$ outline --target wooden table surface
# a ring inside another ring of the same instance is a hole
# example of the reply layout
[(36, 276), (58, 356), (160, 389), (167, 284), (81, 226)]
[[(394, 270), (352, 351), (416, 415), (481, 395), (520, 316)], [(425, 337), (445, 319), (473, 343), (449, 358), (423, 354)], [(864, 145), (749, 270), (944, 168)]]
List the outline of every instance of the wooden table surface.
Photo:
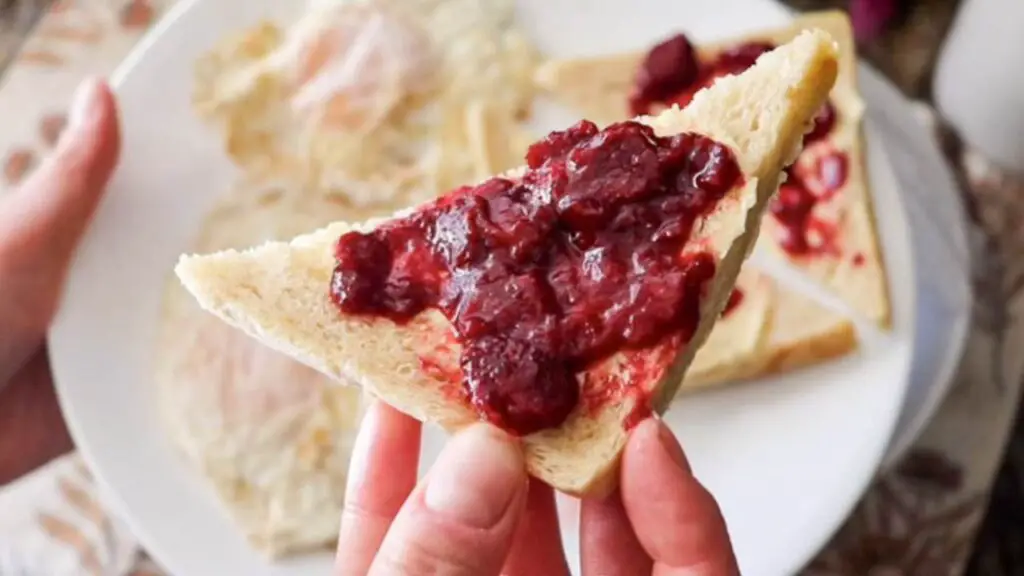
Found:
[[(929, 95), (930, 76), (936, 52), (953, 16), (958, 0), (925, 0), (912, 3), (914, 7), (881, 36), (862, 47), (862, 55), (885, 73), (906, 93), (912, 97), (927, 100)], [(1024, 574), (1024, 420), (1019, 419), (1001, 471), (993, 490), (992, 499), (967, 572), (972, 575), (1009, 575)], [(0, 0), (0, 85), (3, 72), (44, 9), (53, 0)], [(788, 0), (788, 4), (800, 9), (814, 9), (831, 6), (843, 6), (845, 2), (838, 0)]]

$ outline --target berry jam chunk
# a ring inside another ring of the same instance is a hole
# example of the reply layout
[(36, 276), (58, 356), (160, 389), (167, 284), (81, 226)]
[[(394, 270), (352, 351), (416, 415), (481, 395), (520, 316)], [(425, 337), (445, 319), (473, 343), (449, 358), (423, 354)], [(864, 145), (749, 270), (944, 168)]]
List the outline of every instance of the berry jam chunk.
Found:
[(403, 218), (391, 221), (369, 233), (349, 232), (338, 239), (331, 288), (332, 299), (344, 314), (384, 317), (401, 324), (428, 308), (437, 309), (449, 320), (461, 347), (462, 390), (481, 416), (520, 435), (560, 425), (579, 402), (580, 386), (576, 373), (620, 350), (652, 346), (670, 335), (681, 334), (685, 342), (698, 325), (700, 296), (715, 272), (715, 258), (706, 252), (682, 254), (696, 220), (710, 213), (727, 192), (743, 180), (731, 150), (695, 133), (659, 138), (647, 125), (626, 121), (601, 130), (585, 121), (536, 143), (528, 150), (526, 171), (517, 179), (493, 178), (476, 186), (460, 188)]

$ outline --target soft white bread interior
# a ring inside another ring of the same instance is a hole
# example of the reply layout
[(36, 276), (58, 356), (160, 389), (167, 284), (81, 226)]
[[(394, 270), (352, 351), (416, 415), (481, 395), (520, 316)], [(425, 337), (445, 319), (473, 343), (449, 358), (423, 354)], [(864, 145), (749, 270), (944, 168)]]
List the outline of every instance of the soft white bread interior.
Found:
[[(691, 359), (722, 310), (743, 261), (754, 245), (765, 205), (778, 186), (782, 169), (798, 154), (803, 134), (834, 83), (837, 66), (837, 49), (828, 34), (817, 30), (803, 33), (788, 44), (765, 55), (743, 75), (725, 78), (698, 94), (686, 109), (670, 109), (655, 117), (639, 118), (661, 135), (690, 131), (704, 134), (733, 149), (745, 177), (744, 184), (730, 192), (717, 211), (699, 224), (690, 245), (693, 249), (710, 249), (720, 258), (716, 274), (702, 304), (702, 320), (688, 346), (673, 339), (651, 349), (619, 353), (580, 375), (585, 397), (588, 387), (614, 385), (643, 391), (591, 411), (579, 406), (561, 426), (522, 438), (530, 474), (570, 494), (601, 493), (615, 485), (617, 465), (631, 416), (640, 408), (662, 412), (674, 394)], [(175, 270), (184, 285), (206, 309), (272, 347), (282, 351), (343, 382), (355, 382), (384, 401), (421, 420), (434, 422), (451, 431), (480, 419), (461, 396), (452, 396), (449, 373), (458, 370), (459, 348), (443, 315), (431, 310), (400, 326), (386, 319), (344, 317), (327, 297), (334, 264), (333, 247), (338, 237), (348, 229), (370, 229), (380, 221), (357, 224), (338, 223), (286, 243), (270, 243), (248, 250), (182, 257)]]

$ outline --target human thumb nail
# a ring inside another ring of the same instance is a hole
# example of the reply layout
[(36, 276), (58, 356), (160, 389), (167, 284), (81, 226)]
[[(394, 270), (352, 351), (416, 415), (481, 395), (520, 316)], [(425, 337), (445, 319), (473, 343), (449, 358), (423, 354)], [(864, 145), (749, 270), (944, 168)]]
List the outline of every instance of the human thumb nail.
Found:
[(517, 500), (525, 497), (528, 479), (522, 451), (512, 438), (497, 428), (486, 424), (476, 424), (458, 433), (448, 444), (434, 465), (428, 478), (424, 499), (427, 507), (456, 521), (475, 528), (489, 528), (498, 524)]
[(687, 473), (691, 472), (691, 468), (687, 458), (678, 440), (668, 426), (659, 420), (651, 419), (651, 425), (657, 425), (657, 435), (659, 443), (665, 456), (677, 465), (681, 469)]
[(94, 116), (98, 100), (102, 93), (103, 87), (102, 81), (97, 78), (90, 78), (83, 81), (77, 88), (72, 99), (68, 115), (68, 124), (69, 132), (73, 132), (87, 125), (90, 119)]

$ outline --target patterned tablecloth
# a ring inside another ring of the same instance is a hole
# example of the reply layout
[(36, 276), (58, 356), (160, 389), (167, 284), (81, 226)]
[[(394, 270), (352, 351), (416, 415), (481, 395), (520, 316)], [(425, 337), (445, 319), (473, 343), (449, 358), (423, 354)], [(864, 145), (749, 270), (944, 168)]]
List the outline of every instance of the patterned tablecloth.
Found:
[[(1008, 352), (1024, 349), (1024, 322), (1019, 321), (1024, 283), (1024, 185), (1002, 176), (959, 147), (955, 136), (937, 133), (960, 175), (971, 218), (976, 304), (970, 338), (952, 391), (937, 416), (901, 463), (881, 476), (828, 548), (807, 568), (807, 574), (898, 574), (932, 576), (961, 573), (966, 564), (1007, 439), (1013, 426), (1024, 367), (1024, 355)], [(0, 87), (0, 193), (17, 184), (54, 142), (63, 122), (63, 110), (77, 81), (88, 74), (109, 74), (146, 29), (174, 0), (63, 0), (50, 7), (17, 54), (0, 28), (0, 68), (10, 62)], [(164, 574), (144, 553), (121, 522), (105, 510), (85, 464), (74, 453), (0, 491), (0, 574), (51, 576), (70, 574), (143, 576)]]

